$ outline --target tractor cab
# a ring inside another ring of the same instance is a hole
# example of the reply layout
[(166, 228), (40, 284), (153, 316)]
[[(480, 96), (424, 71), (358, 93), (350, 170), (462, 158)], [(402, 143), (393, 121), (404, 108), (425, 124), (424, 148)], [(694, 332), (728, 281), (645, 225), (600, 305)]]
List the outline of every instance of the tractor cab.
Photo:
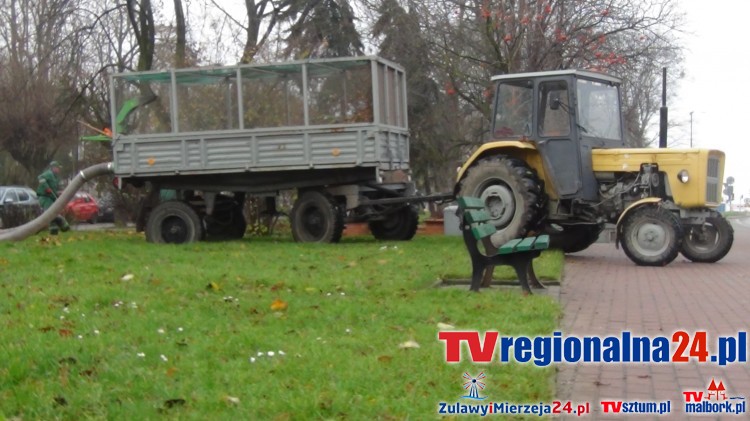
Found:
[(546, 173), (556, 175), (550, 180), (561, 199), (595, 200), (597, 196), (597, 184), (592, 171), (591, 150), (595, 148), (618, 148), (624, 146), (624, 134), (620, 108), (619, 79), (606, 75), (582, 70), (563, 70), (495, 76), (492, 80), (496, 83), (496, 90), (492, 131), (493, 141), (504, 140), (524, 140), (533, 142), (540, 153)]

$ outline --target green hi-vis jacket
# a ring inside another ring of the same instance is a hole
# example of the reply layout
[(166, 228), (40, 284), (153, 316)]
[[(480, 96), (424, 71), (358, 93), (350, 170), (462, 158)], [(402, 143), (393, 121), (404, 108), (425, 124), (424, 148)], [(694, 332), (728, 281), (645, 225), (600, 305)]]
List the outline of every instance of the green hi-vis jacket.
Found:
[(46, 169), (38, 178), (39, 184), (36, 190), (37, 196), (38, 196), (43, 207), (48, 203), (50, 204), (57, 199), (57, 192), (59, 184), (59, 181), (57, 177), (51, 169)]

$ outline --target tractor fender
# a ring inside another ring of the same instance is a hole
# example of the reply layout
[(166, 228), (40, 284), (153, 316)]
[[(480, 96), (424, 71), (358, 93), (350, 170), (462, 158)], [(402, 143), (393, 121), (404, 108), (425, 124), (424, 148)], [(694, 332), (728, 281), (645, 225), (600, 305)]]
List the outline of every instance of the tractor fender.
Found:
[(461, 180), (467, 169), (473, 165), (475, 161), (487, 155), (504, 154), (508, 153), (510, 151), (515, 151), (521, 153), (525, 152), (538, 151), (532, 143), (523, 141), (495, 141), (486, 143), (479, 147), (460, 168), (457, 175), (457, 181)]
[(628, 206), (620, 215), (616, 224), (616, 235), (615, 242), (616, 248), (619, 248), (619, 244), (621, 235), (621, 224), (627, 215), (636, 209), (641, 207), (641, 206), (660, 203), (663, 199), (656, 197), (649, 197), (637, 201)]

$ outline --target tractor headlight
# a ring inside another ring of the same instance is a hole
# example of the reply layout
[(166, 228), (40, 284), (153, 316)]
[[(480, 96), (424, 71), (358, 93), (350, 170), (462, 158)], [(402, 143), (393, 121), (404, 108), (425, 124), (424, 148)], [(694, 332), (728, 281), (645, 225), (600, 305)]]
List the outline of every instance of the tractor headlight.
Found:
[(682, 170), (678, 173), (677, 177), (679, 181), (683, 183), (687, 183), (689, 180), (689, 175), (687, 170)]

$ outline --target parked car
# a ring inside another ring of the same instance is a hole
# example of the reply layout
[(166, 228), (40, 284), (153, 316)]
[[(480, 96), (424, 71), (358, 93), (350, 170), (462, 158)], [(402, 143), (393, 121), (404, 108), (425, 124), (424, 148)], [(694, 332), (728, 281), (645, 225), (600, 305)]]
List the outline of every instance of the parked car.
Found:
[(41, 214), (42, 210), (35, 192), (31, 188), (20, 186), (0, 186), (0, 228), (9, 228), (21, 225), (32, 220)]
[(95, 198), (90, 194), (83, 192), (79, 192), (67, 203), (65, 210), (65, 216), (71, 221), (85, 221), (90, 223), (94, 223), (98, 222), (100, 208)]

